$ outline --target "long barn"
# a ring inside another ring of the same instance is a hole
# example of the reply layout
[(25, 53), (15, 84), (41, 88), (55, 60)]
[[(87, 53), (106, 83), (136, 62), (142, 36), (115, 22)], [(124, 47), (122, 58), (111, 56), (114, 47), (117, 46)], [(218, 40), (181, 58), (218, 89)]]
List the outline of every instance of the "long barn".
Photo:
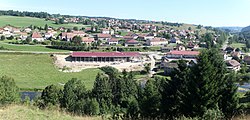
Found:
[(70, 56), (71, 56), (71, 61), (74, 62), (130, 62), (135, 60), (139, 60), (141, 55), (140, 54), (139, 52), (72, 52)]

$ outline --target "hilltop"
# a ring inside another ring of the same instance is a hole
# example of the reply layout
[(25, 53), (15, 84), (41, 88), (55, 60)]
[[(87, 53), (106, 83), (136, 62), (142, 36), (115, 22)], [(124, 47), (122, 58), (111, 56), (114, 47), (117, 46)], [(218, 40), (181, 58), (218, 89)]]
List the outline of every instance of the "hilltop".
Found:
[(55, 28), (61, 27), (70, 28), (76, 27), (75, 26), (80, 28), (84, 27), (88, 27), (86, 25), (80, 24), (71, 23), (65, 24), (55, 24), (55, 22), (50, 20), (46, 20), (41, 18), (29, 17), (10, 16), (0, 16), (0, 27), (6, 26), (7, 25), (11, 25), (17, 27), (27, 27), (31, 25), (36, 26), (44, 27), (47, 23), (47, 25)]

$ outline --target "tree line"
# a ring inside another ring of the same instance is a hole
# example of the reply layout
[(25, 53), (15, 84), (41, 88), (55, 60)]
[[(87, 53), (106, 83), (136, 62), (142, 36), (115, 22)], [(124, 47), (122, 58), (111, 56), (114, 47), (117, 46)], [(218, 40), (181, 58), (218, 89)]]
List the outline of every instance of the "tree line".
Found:
[[(125, 71), (121, 72), (112, 67), (104, 67), (100, 68), (103, 72), (98, 74), (96, 77), (93, 88), (91, 90), (87, 90), (85, 86), (84, 81), (74, 78), (68, 81), (63, 87), (55, 85), (49, 85), (42, 91), (42, 95), (34, 104), (40, 108), (44, 109), (52, 106), (56, 106), (73, 114), (80, 115), (86, 115), (90, 116), (95, 115), (109, 116), (113, 119), (175, 119), (184, 116), (188, 118), (207, 119), (230, 119), (239, 113), (239, 111), (243, 108), (239, 103), (239, 98), (237, 95), (237, 87), (235, 83), (236, 79), (235, 73), (228, 72), (222, 57), (217, 50), (213, 49), (208, 50), (203, 50), (197, 59), (197, 64), (188, 64), (182, 60), (178, 61), (178, 68), (175, 68), (169, 78), (157, 77), (144, 81), (137, 81), (133, 73)], [(15, 101), (16, 99), (15, 94), (2, 94), (5, 93), (14, 93), (18, 91), (12, 79), (4, 77), (0, 79), (0, 98), (1, 104)], [(243, 99), (248, 103), (250, 97)], [(1, 79), (7, 79), (8, 83)], [(4, 95), (11, 95), (5, 97)]]

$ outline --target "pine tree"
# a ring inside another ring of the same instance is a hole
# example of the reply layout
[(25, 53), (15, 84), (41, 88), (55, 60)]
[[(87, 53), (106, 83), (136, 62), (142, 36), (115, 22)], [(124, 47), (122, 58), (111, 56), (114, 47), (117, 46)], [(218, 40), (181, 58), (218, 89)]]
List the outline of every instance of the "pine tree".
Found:
[(184, 101), (183, 114), (189, 116), (193, 117), (196, 116), (202, 116), (205, 112), (206, 110), (211, 109), (215, 109), (218, 105), (219, 99), (220, 101), (221, 96), (219, 93), (222, 89), (225, 82), (226, 67), (222, 57), (218, 52), (217, 50), (211, 49), (209, 50), (205, 50), (201, 52), (197, 59), (197, 64), (192, 67), (191, 68), (191, 77), (188, 81), (187, 87), (188, 93), (182, 100)]
[(158, 90), (158, 89), (153, 80), (148, 80), (142, 93), (143, 94), (143, 98), (141, 98), (140, 105), (141, 113), (143, 117), (148, 118), (154, 118), (152, 119), (159, 117), (160, 115), (160, 108), (161, 104), (160, 102), (161, 100), (161, 96), (159, 91)]
[(224, 86), (222, 90), (221, 91), (222, 99), (221, 97), (219, 106), (221, 110), (225, 116), (226, 118), (231, 119), (236, 113), (238, 108), (239, 98), (237, 96), (237, 89), (238, 89), (236, 85), (233, 83), (236, 81), (236, 77), (235, 73), (229, 73), (226, 78), (226, 81)]
[(109, 83), (108, 77), (103, 74), (98, 73), (96, 77), (96, 78), (92, 92), (93, 95), (96, 99), (100, 106), (100, 113), (103, 114), (108, 113), (111, 108), (112, 104), (112, 91), (111, 87)]
[(173, 118), (181, 114), (181, 110), (183, 106), (183, 104), (182, 100), (185, 96), (186, 93), (187, 95), (187, 89), (186, 85), (189, 78), (190, 72), (190, 70), (185, 61), (181, 60), (176, 64), (178, 64), (178, 68), (174, 70), (174, 72), (169, 76), (171, 76), (171, 80), (168, 81), (168, 83), (163, 84), (163, 92), (161, 92), (162, 96), (162, 109), (165, 117), (169, 118)]

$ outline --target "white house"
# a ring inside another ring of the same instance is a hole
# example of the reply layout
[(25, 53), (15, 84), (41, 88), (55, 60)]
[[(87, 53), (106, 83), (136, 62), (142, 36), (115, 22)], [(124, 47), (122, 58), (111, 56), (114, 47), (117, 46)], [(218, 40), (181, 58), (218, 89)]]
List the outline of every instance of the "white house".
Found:
[(44, 39), (41, 35), (40, 33), (36, 32), (35, 31), (32, 35), (32, 41), (36, 40), (40, 42), (44, 41)]
[(150, 40), (147, 40), (147, 45), (151, 46), (155, 46), (166, 45), (168, 44), (168, 41), (164, 38), (154, 38)]
[(115, 38), (110, 38), (112, 39), (108, 40), (108, 44), (111, 45), (117, 45), (119, 41), (119, 40)]

